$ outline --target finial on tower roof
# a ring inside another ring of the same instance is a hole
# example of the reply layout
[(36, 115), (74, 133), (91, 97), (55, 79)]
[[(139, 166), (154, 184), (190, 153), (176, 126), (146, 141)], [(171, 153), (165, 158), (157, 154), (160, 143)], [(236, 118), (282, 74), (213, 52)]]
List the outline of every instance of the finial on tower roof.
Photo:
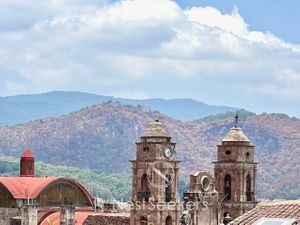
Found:
[(235, 128), (238, 128), (239, 126), (239, 118), (240, 118), (238, 113), (236, 113), (235, 118)]

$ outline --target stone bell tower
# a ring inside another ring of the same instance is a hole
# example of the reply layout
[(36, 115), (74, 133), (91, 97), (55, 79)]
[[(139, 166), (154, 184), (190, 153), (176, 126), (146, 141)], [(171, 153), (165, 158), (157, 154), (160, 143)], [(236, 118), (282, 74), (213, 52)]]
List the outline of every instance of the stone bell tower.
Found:
[(258, 163), (254, 161), (254, 146), (245, 135), (239, 125), (239, 117), (237, 113), (235, 117), (235, 125), (228, 133), (222, 141), (222, 145), (218, 145), (217, 160), (214, 164), (215, 187), (218, 192), (220, 197), (218, 211), (219, 217), (219, 221), (222, 221), (225, 216), (229, 214), (233, 219), (252, 209), (257, 205), (256, 196), (256, 187), (257, 165)]
[(180, 207), (178, 189), (179, 163), (176, 159), (175, 143), (171, 142), (171, 138), (165, 130), (160, 122), (157, 120), (147, 128), (136, 144), (136, 160), (131, 161), (132, 165), (132, 205), (130, 215), (130, 225), (178, 225), (180, 216)]

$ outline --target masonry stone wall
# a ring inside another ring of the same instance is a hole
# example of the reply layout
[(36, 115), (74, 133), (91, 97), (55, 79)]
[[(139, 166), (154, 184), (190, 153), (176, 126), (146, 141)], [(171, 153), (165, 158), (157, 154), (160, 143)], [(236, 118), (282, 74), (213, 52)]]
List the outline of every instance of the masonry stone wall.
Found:
[(0, 224), (3, 225), (1, 224), (5, 225), (9, 225), (10, 223), (11, 218), (16, 216), (20, 213), (19, 210), (20, 209), (14, 208), (0, 208)]

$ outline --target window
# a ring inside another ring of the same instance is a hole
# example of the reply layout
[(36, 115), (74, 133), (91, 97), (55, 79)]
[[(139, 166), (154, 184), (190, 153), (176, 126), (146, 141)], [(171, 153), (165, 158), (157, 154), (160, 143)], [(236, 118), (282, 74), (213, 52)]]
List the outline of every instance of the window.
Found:
[(32, 171), (32, 161), (28, 161), (28, 170), (31, 171)]
[(230, 150), (226, 150), (225, 154), (226, 152), (226, 155), (231, 155), (231, 151)]
[(246, 154), (246, 158), (249, 159), (251, 155), (248, 151)]

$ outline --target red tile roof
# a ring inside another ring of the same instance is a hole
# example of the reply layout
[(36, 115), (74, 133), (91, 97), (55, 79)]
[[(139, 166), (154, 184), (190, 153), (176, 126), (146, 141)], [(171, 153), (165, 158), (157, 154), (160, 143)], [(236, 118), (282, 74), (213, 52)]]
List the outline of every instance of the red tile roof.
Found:
[[(100, 216), (107, 217), (105, 216), (116, 217), (129, 217), (129, 214), (127, 213), (104, 213), (96, 212), (87, 211), (83, 212), (76, 212), (75, 215), (76, 225), (82, 225), (88, 217), (89, 216)], [(41, 221), (40, 225), (45, 225), (60, 224), (60, 212), (54, 212), (47, 217)], [(101, 225), (103, 224), (98, 224)], [(104, 223), (103, 225), (105, 225)]]
[(237, 225), (248, 225), (252, 224), (261, 218), (287, 218), (296, 219), (299, 223), (300, 221), (300, 200), (295, 200), (297, 201), (285, 201), (269, 202), (265, 202), (259, 203), (257, 207), (237, 218), (232, 222), (232, 224)]
[(25, 149), (21, 157), (22, 158), (34, 158), (34, 157), (30, 149)]

